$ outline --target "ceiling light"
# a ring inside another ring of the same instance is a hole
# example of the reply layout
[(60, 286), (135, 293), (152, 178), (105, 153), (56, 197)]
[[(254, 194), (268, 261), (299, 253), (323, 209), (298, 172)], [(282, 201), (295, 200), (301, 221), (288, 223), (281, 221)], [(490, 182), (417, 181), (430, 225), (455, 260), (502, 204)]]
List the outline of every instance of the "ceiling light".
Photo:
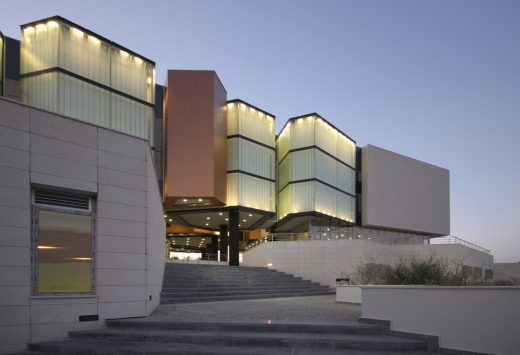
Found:
[(210, 220), (212, 218), (210, 217), (206, 217), (206, 220)]
[(246, 219), (243, 219), (243, 222), (246, 222)]
[(220, 211), (219, 216), (222, 216), (224, 214), (221, 212)]
[(205, 223), (205, 226), (209, 226), (209, 223)]
[(228, 218), (225, 218), (225, 221), (228, 221)]
[(184, 202), (185, 202), (189, 201), (186, 199), (181, 200)]
[(200, 202), (204, 201), (200, 198), (196, 201)]

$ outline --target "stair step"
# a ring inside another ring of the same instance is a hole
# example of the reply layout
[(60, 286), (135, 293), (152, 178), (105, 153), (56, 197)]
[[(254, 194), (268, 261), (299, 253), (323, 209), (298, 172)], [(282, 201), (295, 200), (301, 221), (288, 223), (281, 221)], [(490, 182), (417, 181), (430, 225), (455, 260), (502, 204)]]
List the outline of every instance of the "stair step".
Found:
[(186, 303), (191, 303), (212, 302), (221, 301), (244, 300), (256, 299), (279, 298), (298, 297), (313, 296), (334, 294), (334, 291), (322, 291), (324, 292), (306, 293), (298, 294), (294, 293), (280, 294), (266, 294), (258, 295), (228, 296), (224, 296), (206, 297), (202, 296), (196, 297), (189, 297), (161, 298), (161, 304)]
[[(45, 343), (29, 344), (29, 349), (55, 354), (90, 354), (94, 355), (115, 354), (175, 354), (198, 355), (219, 355), (223, 354), (238, 355), (316, 355), (316, 349), (310, 348), (286, 348), (239, 346), (232, 347), (211, 345), (197, 344), (144, 343), (113, 341), (107, 342), (92, 340), (83, 340), (79, 342), (72, 340), (61, 342), (49, 342)], [(319, 355), (360, 355), (360, 350), (336, 349), (319, 349)], [(368, 355), (396, 355), (403, 354), (403, 351), (371, 351), (365, 353)], [(405, 355), (424, 355), (424, 352), (406, 352)]]
[(415, 350), (427, 350), (427, 344), (421, 341), (385, 336), (340, 334), (292, 333), (266, 332), (223, 331), (179, 330), (171, 331), (167, 330), (129, 329), (118, 329), (111, 328), (101, 330), (69, 332), (70, 339), (87, 339), (150, 342), (170, 343), (211, 344), (226, 346), (261, 346), (284, 347), (305, 347), (341, 349), (384, 350), (404, 351)]
[(292, 289), (279, 289), (271, 290), (273, 289), (261, 290), (239, 290), (217, 291), (201, 290), (197, 292), (178, 292), (174, 290), (170, 291), (161, 291), (161, 297), (193, 297), (206, 296), (210, 297), (217, 296), (223, 296), (260, 295), (278, 293), (278, 294), (293, 293), (303, 293), (325, 291), (330, 291), (326, 289), (314, 288), (296, 288)]
[(264, 332), (276, 332), (289, 333), (302, 332), (320, 334), (326, 333), (333, 334), (354, 334), (377, 335), (382, 335), (382, 328), (378, 325), (352, 323), (350, 324), (303, 324), (281, 323), (243, 323), (239, 322), (235, 323), (231, 322), (218, 323), (212, 322), (182, 322), (151, 320), (118, 319), (120, 320), (107, 320), (106, 325), (110, 328), (117, 328), (121, 329), (126, 328), (143, 329), (180, 330), (204, 330)]
[(309, 285), (311, 286), (297, 284), (293, 285), (289, 285), (284, 285), (262, 286), (257, 286), (251, 285), (247, 286), (243, 285), (230, 287), (214, 286), (203, 285), (198, 287), (173, 287), (171, 286), (162, 288), (163, 292), (190, 292), (213, 291), (224, 291), (257, 290), (264, 290), (287, 289), (295, 289), (305, 287), (319, 289), (331, 289), (326, 286), (320, 285)]

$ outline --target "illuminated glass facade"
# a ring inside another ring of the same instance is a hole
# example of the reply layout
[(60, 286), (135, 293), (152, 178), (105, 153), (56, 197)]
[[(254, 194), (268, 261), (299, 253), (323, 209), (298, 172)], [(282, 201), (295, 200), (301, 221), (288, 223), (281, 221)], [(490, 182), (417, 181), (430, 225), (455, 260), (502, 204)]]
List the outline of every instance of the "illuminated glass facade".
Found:
[(266, 211), (275, 212), (275, 155), (276, 155), (274, 126), (275, 117), (241, 100), (234, 100), (227, 103), (227, 164), (228, 168), (227, 181), (227, 206), (243, 206)]
[(356, 146), (354, 141), (335, 128), (317, 114), (309, 115), (290, 119), (281, 132), (277, 140), (278, 158), (278, 219), (282, 219), (288, 215), (315, 212), (353, 223), (355, 219)]
[(99, 125), (153, 141), (155, 74), (155, 63), (110, 41), (60, 17), (55, 17), (22, 26), (21, 51), (21, 82), (23, 101), (30, 105)]

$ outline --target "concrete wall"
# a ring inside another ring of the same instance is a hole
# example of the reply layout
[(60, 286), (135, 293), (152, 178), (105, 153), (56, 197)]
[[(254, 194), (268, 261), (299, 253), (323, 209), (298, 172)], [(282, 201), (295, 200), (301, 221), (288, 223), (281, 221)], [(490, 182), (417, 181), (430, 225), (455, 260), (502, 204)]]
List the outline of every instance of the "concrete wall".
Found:
[(462, 262), (467, 265), (484, 269), (491, 269), (494, 261), (492, 256), (458, 244), (436, 245), (404, 245), (400, 244), (392, 245), (383, 244), (367, 240), (357, 239), (340, 239), (336, 240), (314, 240), (283, 242), (271, 242), (262, 244), (248, 251), (243, 254), (243, 265), (265, 267), (271, 264), (270, 268), (285, 272), (335, 288), (335, 278), (348, 276), (353, 278), (357, 265), (362, 262), (372, 262), (389, 265), (402, 258), (434, 256)]
[(392, 152), (370, 145), (362, 147), (362, 225), (368, 226), (411, 231), (434, 235), (448, 235), (450, 231), (450, 209), (449, 170), (429, 164)]
[(517, 355), (520, 348), (520, 338), (518, 334), (518, 325), (520, 321), (520, 287), (428, 287), (406, 286), (362, 286), (362, 317), (374, 319), (387, 320), (391, 321), (391, 330), (439, 336), (440, 347), (444, 348), (501, 355)]
[(515, 279), (520, 280), (520, 262), (516, 263), (494, 263), (494, 280), (506, 280)]
[[(144, 140), (9, 101), (0, 98), (0, 352), (11, 352), (23, 350), (27, 342), (65, 338), (68, 330), (95, 328), (103, 325), (106, 318), (147, 316), (158, 303), (164, 265), (164, 222), (161, 202), (149, 147)], [(31, 291), (31, 188), (34, 184), (57, 188), (65, 188), (95, 194), (97, 205), (95, 251), (96, 293), (90, 296), (32, 296)], [(99, 315), (99, 321), (79, 322), (79, 315)]]

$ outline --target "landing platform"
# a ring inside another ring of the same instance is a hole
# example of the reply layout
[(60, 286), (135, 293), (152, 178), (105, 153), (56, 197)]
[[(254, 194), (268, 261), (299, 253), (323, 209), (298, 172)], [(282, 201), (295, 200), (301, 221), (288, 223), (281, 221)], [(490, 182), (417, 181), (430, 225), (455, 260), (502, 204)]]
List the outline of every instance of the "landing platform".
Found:
[(274, 323), (284, 322), (297, 323), (324, 323), (328, 324), (335, 323), (356, 322), (361, 313), (361, 307), (357, 305), (337, 303), (335, 295), (295, 297), (247, 300), (241, 300), (201, 303), (168, 304), (159, 306), (150, 317), (142, 318), (142, 321), (170, 320), (188, 322), (255, 322), (264, 323), (270, 321)]

